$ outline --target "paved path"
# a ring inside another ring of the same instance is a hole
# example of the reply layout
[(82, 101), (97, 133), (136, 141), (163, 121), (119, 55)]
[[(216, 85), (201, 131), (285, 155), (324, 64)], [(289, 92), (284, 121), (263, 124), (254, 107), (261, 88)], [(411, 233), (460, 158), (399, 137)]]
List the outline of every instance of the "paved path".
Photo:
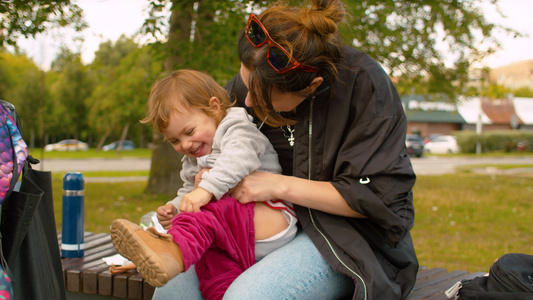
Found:
[[(147, 158), (126, 158), (110, 159), (95, 158), (91, 159), (47, 159), (34, 168), (38, 170), (69, 172), (99, 171), (106, 170), (123, 171), (146, 170), (150, 170), (151, 159)], [(417, 175), (431, 175), (450, 174), (455, 172), (455, 168), (459, 166), (474, 165), (499, 164), (514, 165), (533, 165), (533, 155), (529, 156), (512, 156), (508, 157), (476, 158), (446, 157), (428, 156), (420, 158), (412, 158), (412, 165)], [(120, 178), (116, 177), (102, 178), (88, 178), (87, 181), (102, 181), (106, 182), (117, 181), (142, 181), (148, 179), (144, 176), (138, 177), (130, 177)], [(519, 170), (506, 170), (505, 173), (526, 171), (531, 172), (531, 169), (524, 168)], [(488, 168), (485, 173), (489, 173), (495, 169)]]
[(449, 174), (454, 173), (456, 168), (461, 166), (476, 165), (485, 165), (489, 164), (498, 165), (533, 165), (533, 155), (526, 156), (493, 157), (485, 157), (481, 158), (471, 157), (467, 158), (461, 157), (428, 156), (420, 158), (412, 158), (412, 164), (416, 174), (419, 175), (432, 175)]
[[(42, 170), (56, 172), (76, 172), (97, 171), (105, 171), (109, 170), (114, 171), (142, 171), (150, 169), (151, 159), (145, 158), (123, 158), (111, 159), (94, 158), (90, 159), (46, 159), (36, 166), (34, 168), (38, 170)], [(147, 181), (149, 177), (145, 176), (109, 177), (88, 177), (84, 176), (84, 182), (114, 182), (137, 181)]]
[(150, 170), (151, 159), (147, 158), (115, 158), (111, 159), (95, 158), (89, 159), (46, 159), (36, 166), (35, 169), (49, 171), (83, 172), (84, 171), (105, 171), (109, 170), (114, 171), (123, 171)]

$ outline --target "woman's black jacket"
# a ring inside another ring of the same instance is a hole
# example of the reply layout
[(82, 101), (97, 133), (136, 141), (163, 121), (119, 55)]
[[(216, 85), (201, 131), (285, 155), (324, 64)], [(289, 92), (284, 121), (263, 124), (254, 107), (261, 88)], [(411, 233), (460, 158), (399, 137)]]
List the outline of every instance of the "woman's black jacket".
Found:
[[(313, 180), (331, 182), (344, 198), (351, 208), (368, 218), (341, 217), (297, 205), (298, 216), (304, 230), (331, 266), (336, 270), (354, 278), (356, 285), (353, 299), (372, 299), (381, 300), (405, 298), (413, 287), (418, 269), (418, 262), (409, 232), (413, 226), (414, 212), (412, 188), (415, 182), (415, 176), (405, 146), (407, 122), (399, 96), (390, 79), (380, 65), (365, 54), (345, 46), (341, 62), (338, 66), (339, 76), (332, 84), (325, 81), (314, 96), (307, 99), (298, 106), (293, 116), (297, 121), (294, 132), (296, 143), (291, 150), (280, 129), (264, 126), (263, 130), (278, 151), (285, 174)], [(226, 86), (231, 95), (237, 98), (237, 104), (243, 106), (247, 90), (238, 74)]]

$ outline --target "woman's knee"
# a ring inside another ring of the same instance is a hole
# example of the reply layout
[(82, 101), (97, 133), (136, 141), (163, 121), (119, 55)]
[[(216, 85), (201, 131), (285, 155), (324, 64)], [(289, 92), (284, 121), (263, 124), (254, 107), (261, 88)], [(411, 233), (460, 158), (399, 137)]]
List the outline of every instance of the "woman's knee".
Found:
[(185, 272), (175, 277), (169, 281), (162, 287), (156, 288), (152, 299), (155, 300), (178, 299), (177, 298), (181, 299), (202, 300), (202, 296), (199, 287), (199, 282), (193, 265)]

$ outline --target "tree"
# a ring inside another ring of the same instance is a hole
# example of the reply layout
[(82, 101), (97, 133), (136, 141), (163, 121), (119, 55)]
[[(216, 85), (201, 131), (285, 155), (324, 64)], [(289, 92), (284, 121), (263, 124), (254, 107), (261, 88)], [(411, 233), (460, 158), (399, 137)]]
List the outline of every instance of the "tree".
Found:
[[(148, 184), (145, 191), (151, 194), (176, 194), (178, 188), (183, 185), (179, 172), (181, 169), (181, 161), (182, 155), (178, 155), (170, 145), (170, 144), (164, 141), (162, 135), (154, 130), (153, 135), (153, 148), (150, 174)], [(174, 1), (172, 5), (170, 21), (170, 31), (165, 51), (167, 55), (163, 64), (165, 73), (171, 71), (174, 67), (182, 64), (184, 60), (184, 50), (190, 43), (190, 30), (192, 22), (192, 12), (194, 1)], [(152, 3), (152, 13), (159, 10), (162, 6)]]
[(515, 97), (526, 97), (533, 98), (533, 90), (527, 87), (521, 87), (511, 92), (513, 93)]
[(82, 11), (77, 5), (68, 0), (11, 0), (9, 1), (0, 1), (0, 48), (6, 44), (16, 46), (16, 41), (20, 36), (29, 37), (33, 37), (54, 27), (61, 27), (72, 26), (76, 32), (81, 31), (88, 26), (84, 21)]
[[(18, 37), (35, 37), (37, 34), (42, 33), (54, 28), (71, 26), (75, 32), (79, 32), (88, 27), (83, 18), (82, 10), (75, 4), (68, 0), (11, 0), (9, 1), (0, 1), (0, 51), (7, 45), (16, 46)], [(20, 96), (24, 97), (23, 101), (24, 103), (23, 107), (19, 107), (21, 113), (24, 113), (24, 119), (29, 120), (28, 125), (22, 124), (23, 128), (29, 126), (31, 134), (31, 140), (30, 145), (33, 146), (35, 129), (38, 125), (41, 139), (44, 140), (44, 136), (43, 119), (47, 117), (43, 108), (46, 91), (45, 86), (46, 78), (42, 72), (37, 75), (33, 73), (28, 74), (27, 90), (21, 90)], [(0, 90), (6, 85), (2, 84)], [(0, 67), (0, 73), (3, 72)], [(38, 84), (39, 88), (35, 88)], [(33, 117), (37, 114), (37, 118)]]
[(90, 67), (98, 76), (98, 83), (91, 95), (86, 101), (89, 111), (89, 127), (96, 131), (100, 137), (100, 147), (109, 135), (118, 137), (121, 132), (125, 132), (132, 124), (134, 128), (138, 128), (142, 137), (147, 128), (137, 122), (143, 117), (150, 88), (154, 80), (161, 73), (162, 63), (153, 59), (149, 45), (139, 49), (132, 39), (121, 38), (112, 46), (107, 42), (100, 45), (100, 49), (96, 54), (95, 60)]
[(17, 54), (0, 53), (0, 78), (2, 78), (0, 85), (0, 98), (9, 102), (15, 105), (17, 112), (23, 121), (21, 122), (23, 135), (30, 147), (33, 148), (38, 127), (39, 111), (40, 102), (44, 93), (44, 75), (33, 62), (23, 55)]
[(84, 139), (88, 138), (87, 113), (87, 108), (85, 104), (85, 99), (89, 97), (93, 89), (94, 81), (86, 67), (81, 61), (81, 57), (80, 53), (74, 53), (64, 47), (58, 56), (52, 63), (52, 70), (48, 73), (56, 72), (57, 76), (52, 86), (50, 86), (50, 92), (53, 100), (47, 99), (54, 104), (51, 113), (55, 116), (61, 116), (52, 123), (46, 122), (46, 131), (50, 132), (54, 132), (54, 137), (60, 136), (64, 138), (69, 138)]
[[(164, 55), (164, 70), (166, 74), (174, 69), (189, 68), (200, 70), (209, 74), (222, 85), (238, 72), (239, 66), (239, 60), (236, 50), (238, 33), (245, 19), (247, 2), (238, 1), (190, 0), (175, 0), (171, 2), (171, 11), (168, 34), (164, 30), (165, 21), (163, 11), (170, 1), (158, 0), (150, 2), (151, 9), (150, 18), (146, 20), (143, 27), (144, 33), (153, 37), (168, 36), (168, 40), (161, 42), (156, 42), (154, 46)], [(176, 194), (177, 189), (183, 184), (179, 175), (182, 155), (178, 154), (162, 137), (159, 133), (154, 132), (153, 143), (154, 147), (152, 158), (150, 177), (146, 191), (150, 193), (161, 194)]]
[[(353, 41), (356, 47), (382, 63), (392, 77), (399, 77), (397, 86), (402, 90), (410, 90), (413, 86), (418, 89), (417, 93), (432, 94), (444, 94), (452, 99), (465, 88), (472, 65), (496, 51), (501, 45), (492, 35), (497, 29), (518, 36), (522, 35), (512, 29), (488, 23), (479, 7), (483, 0), (459, 1), (454, 0), (434, 1), (400, 0), (391, 1), (375, 0), (373, 1), (354, 1), (347, 4), (348, 24), (343, 31), (346, 41)], [(497, 0), (490, 0), (492, 4), (497, 6)]]

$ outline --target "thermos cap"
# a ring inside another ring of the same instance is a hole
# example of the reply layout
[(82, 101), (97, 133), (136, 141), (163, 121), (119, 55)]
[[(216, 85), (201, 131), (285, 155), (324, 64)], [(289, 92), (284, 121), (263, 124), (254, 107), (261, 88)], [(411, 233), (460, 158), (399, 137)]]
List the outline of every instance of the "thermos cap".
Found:
[(63, 183), (63, 189), (66, 190), (83, 190), (84, 188), (84, 182), (83, 175), (79, 172), (69, 172), (64, 176)]

